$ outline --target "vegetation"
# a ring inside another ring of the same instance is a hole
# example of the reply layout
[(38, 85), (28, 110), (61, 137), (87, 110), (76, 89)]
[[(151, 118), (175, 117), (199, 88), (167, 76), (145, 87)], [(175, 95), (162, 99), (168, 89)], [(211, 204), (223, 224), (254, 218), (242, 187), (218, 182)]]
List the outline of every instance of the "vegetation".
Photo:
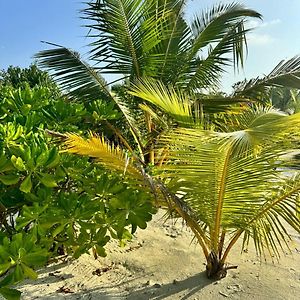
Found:
[[(36, 279), (38, 275), (34, 269), (50, 261), (63, 254), (76, 258), (92, 249), (95, 257), (106, 255), (104, 246), (111, 238), (118, 239), (122, 245), (131, 238), (137, 227), (145, 228), (155, 210), (151, 203), (153, 197), (144, 188), (123, 180), (122, 174), (113, 174), (96, 166), (86, 158), (74, 158), (66, 153), (60, 153), (57, 146), (46, 131), (70, 131), (80, 133), (98, 125), (98, 118), (115, 119), (118, 114), (112, 107), (101, 110), (101, 101), (95, 101), (86, 106), (82, 104), (66, 105), (66, 99), (61, 96), (53, 96), (53, 89), (43, 86), (36, 85), (31, 88), (26, 84), (21, 88), (14, 88), (10, 84), (1, 86), (0, 163), (0, 186), (2, 192), (0, 198), (1, 220), (0, 243), (0, 274), (2, 278), (0, 285), (0, 293), (8, 299), (18, 299), (21, 293), (9, 287), (26, 278)], [(45, 73), (37, 71), (42, 77)], [(93, 118), (97, 114), (97, 119)]]
[[(181, 216), (194, 233), (207, 259), (207, 276), (220, 278), (226, 275), (226, 258), (233, 245), (242, 234), (246, 245), (252, 237), (259, 254), (266, 248), (276, 255), (281, 244), (280, 239), (286, 241), (288, 237), (283, 220), (299, 231), (298, 205), (299, 179), (284, 176), (285, 163), (280, 157), (287, 151), (295, 146), (294, 142), (298, 137), (295, 132), (299, 125), (299, 113), (289, 117), (268, 107), (267, 100), (273, 87), (299, 88), (299, 67), (300, 59), (296, 57), (281, 63), (266, 77), (239, 83), (232, 95), (204, 94), (205, 89), (213, 90), (217, 88), (220, 77), (226, 66), (232, 64), (237, 68), (243, 64), (247, 30), (245, 24), (250, 17), (261, 18), (259, 14), (238, 4), (218, 5), (200, 15), (190, 25), (184, 18), (183, 10), (185, 1), (122, 1), (91, 1), (83, 12), (84, 16), (89, 22), (90, 34), (92, 38), (90, 57), (100, 67), (92, 68), (71, 50), (61, 47), (41, 52), (37, 56), (40, 66), (48, 69), (64, 90), (69, 89), (69, 96), (80, 101), (89, 101), (94, 98), (100, 97), (109, 103), (115, 103), (123, 115), (123, 123), (127, 125), (127, 131), (114, 130), (121, 146), (112, 144), (103, 138), (105, 131), (101, 132), (99, 138), (94, 135), (87, 140), (70, 133), (65, 143), (68, 151), (95, 158), (105, 167), (111, 170), (122, 171), (134, 181), (137, 177), (136, 168), (144, 176), (156, 196), (158, 205), (168, 208), (171, 216)], [(120, 90), (111, 93), (99, 73), (117, 73), (127, 79)]]
[[(232, 266), (225, 265), (228, 254), (239, 238), (243, 236), (243, 248), (252, 239), (259, 254), (264, 255), (265, 251), (278, 256), (280, 249), (288, 245), (289, 236), (286, 223), (300, 233), (299, 188), (299, 172), (290, 170), (284, 155), (296, 147), (299, 140), (300, 113), (288, 115), (270, 107), (271, 92), (279, 88), (299, 89), (300, 58), (296, 57), (280, 63), (269, 75), (237, 84), (233, 93), (228, 95), (218, 92), (221, 76), (228, 66), (241, 67), (245, 59), (247, 22), (251, 18), (261, 18), (260, 14), (237, 3), (217, 5), (201, 14), (190, 23), (183, 17), (186, 1), (118, 0), (93, 0), (82, 13), (88, 24), (91, 41), (90, 60), (95, 63), (94, 68), (82, 60), (79, 54), (67, 48), (52, 44), (55, 48), (37, 53), (38, 65), (48, 70), (60, 87), (61, 93), (56, 94), (38, 82), (32, 86), (15, 86), (7, 81), (1, 85), (1, 149), (0, 178), (2, 190), (1, 231), (2, 244), (0, 248), (1, 272), (0, 292), (9, 299), (17, 298), (18, 292), (8, 287), (26, 277), (37, 278), (34, 268), (63, 252), (76, 258), (92, 249), (95, 256), (105, 254), (104, 247), (111, 237), (121, 241), (129, 240), (138, 227), (145, 228), (158, 206), (167, 209), (171, 218), (181, 217), (192, 230), (207, 260), (207, 277), (221, 279)], [(120, 75), (120, 84), (110, 88), (101, 75), (107, 73)], [(59, 152), (54, 141), (58, 138), (64, 142), (63, 152)], [(88, 131), (92, 132), (88, 138), (83, 137)]]

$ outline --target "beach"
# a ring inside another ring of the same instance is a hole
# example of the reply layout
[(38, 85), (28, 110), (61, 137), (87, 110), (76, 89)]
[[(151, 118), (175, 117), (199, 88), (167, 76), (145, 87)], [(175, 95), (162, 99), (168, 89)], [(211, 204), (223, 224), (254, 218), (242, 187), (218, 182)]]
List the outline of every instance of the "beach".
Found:
[(293, 240), (290, 244), (291, 253), (287, 252), (283, 253), (279, 262), (272, 262), (272, 257), (267, 257), (267, 261), (260, 261), (252, 245), (241, 253), (241, 241), (234, 247), (228, 260), (229, 265), (238, 265), (237, 270), (229, 270), (227, 276), (223, 280), (215, 281), (207, 279), (205, 273), (205, 259), (199, 246), (193, 241), (193, 237), (189, 230), (179, 220), (175, 223), (171, 220), (166, 221), (161, 210), (149, 224), (146, 230), (139, 230), (133, 240), (124, 247), (119, 247), (117, 242), (111, 242), (107, 248), (107, 257), (94, 259), (93, 255), (83, 255), (77, 260), (64, 261), (63, 259), (39, 271), (40, 277), (35, 281), (25, 281), (18, 288), (23, 292), (22, 299), (101, 299), (105, 300), (114, 299), (145, 299), (192, 299), (259, 299), (263, 300), (271, 299), (294, 300), (299, 299), (300, 289), (300, 236), (291, 231)]

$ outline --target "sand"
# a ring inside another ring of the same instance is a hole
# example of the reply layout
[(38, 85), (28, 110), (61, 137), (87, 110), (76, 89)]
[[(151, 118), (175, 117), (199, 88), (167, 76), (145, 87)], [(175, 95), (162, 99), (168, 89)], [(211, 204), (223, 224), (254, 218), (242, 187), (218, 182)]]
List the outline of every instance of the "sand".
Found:
[(189, 230), (178, 222), (174, 224), (169, 221), (164, 224), (161, 211), (149, 225), (147, 229), (138, 231), (134, 240), (122, 249), (115, 243), (109, 244), (107, 257), (95, 260), (92, 255), (83, 255), (80, 259), (66, 262), (59, 262), (39, 271), (40, 277), (37, 281), (27, 281), (18, 287), (23, 292), (22, 299), (101, 299), (105, 300), (114, 299), (171, 299), (244, 299), (280, 299), (284, 300), (300, 299), (300, 236), (292, 232), (294, 240), (291, 244), (292, 253), (284, 253), (279, 263), (274, 263), (270, 260), (261, 263), (253, 248), (241, 254), (241, 244), (236, 245), (228, 259), (229, 264), (238, 265), (238, 269), (228, 271), (227, 277), (219, 281), (208, 280), (205, 276), (205, 259), (198, 245), (192, 242), (192, 236)]

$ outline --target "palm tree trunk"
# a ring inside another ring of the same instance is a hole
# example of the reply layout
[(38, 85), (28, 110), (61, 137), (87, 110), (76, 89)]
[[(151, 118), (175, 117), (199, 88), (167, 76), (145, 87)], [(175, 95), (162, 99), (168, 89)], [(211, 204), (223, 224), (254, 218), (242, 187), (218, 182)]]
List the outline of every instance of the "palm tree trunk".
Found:
[(224, 267), (224, 263), (222, 263), (219, 259), (218, 255), (217, 255), (213, 250), (209, 255), (207, 259), (206, 272), (207, 277), (211, 279), (216, 279), (218, 280), (223, 278), (226, 277), (227, 273), (227, 271)]
[(210, 279), (220, 280), (221, 279), (226, 277), (227, 275), (227, 270), (232, 269), (237, 269), (237, 266), (229, 266), (225, 265), (224, 260), (225, 259), (220, 259), (218, 255), (213, 251), (211, 251), (207, 258), (206, 273), (207, 277)]

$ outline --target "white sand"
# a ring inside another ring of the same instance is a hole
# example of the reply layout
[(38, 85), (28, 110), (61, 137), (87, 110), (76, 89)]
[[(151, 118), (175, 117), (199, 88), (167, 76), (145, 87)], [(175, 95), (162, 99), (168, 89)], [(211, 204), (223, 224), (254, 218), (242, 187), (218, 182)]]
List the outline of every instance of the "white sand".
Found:
[(174, 225), (170, 222), (163, 224), (161, 213), (156, 216), (147, 229), (138, 231), (135, 239), (124, 248), (120, 248), (115, 244), (109, 245), (108, 257), (95, 260), (92, 256), (84, 255), (78, 260), (67, 263), (59, 263), (40, 271), (40, 278), (36, 281), (27, 281), (19, 287), (23, 292), (22, 299), (130, 299), (204, 299), (260, 299), (264, 300), (275, 299), (289, 300), (300, 299), (300, 236), (294, 233), (294, 241), (291, 245), (292, 254), (283, 255), (280, 263), (260, 262), (253, 249), (249, 249), (247, 253), (240, 254), (240, 244), (236, 245), (229, 257), (229, 263), (239, 266), (237, 270), (229, 270), (226, 278), (216, 282), (209, 280), (205, 277), (205, 259), (198, 245), (191, 242), (192, 236), (189, 231), (178, 223)]

